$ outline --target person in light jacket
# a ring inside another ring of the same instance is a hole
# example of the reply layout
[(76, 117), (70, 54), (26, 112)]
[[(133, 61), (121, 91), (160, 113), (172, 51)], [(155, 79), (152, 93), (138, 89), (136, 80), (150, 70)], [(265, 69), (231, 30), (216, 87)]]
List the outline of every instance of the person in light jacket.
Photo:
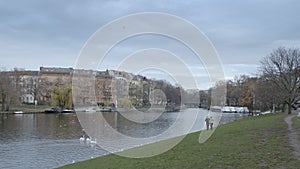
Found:
[(213, 129), (213, 126), (214, 120), (212, 116), (209, 118), (209, 122), (211, 130)]

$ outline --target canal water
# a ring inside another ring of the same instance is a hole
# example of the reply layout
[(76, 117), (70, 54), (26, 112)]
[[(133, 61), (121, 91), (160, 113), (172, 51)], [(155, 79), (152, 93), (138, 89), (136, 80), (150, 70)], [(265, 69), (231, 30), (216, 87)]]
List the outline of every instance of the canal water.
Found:
[[(68, 164), (89, 159), (108, 154), (108, 152), (95, 144), (84, 142), (79, 140), (80, 137), (85, 134), (82, 127), (79, 122), (76, 114), (19, 114), (15, 115), (11, 114), (0, 114), (0, 168), (24, 169), (25, 168), (37, 169), (42, 168), (54, 168)], [(174, 122), (178, 116), (178, 112), (170, 112), (161, 114), (154, 122), (141, 124), (131, 123), (120, 115), (116, 118), (117, 113), (104, 113), (102, 114), (108, 122), (111, 125), (121, 133), (133, 137), (147, 137), (157, 135), (163, 132), (173, 125)], [(204, 118), (208, 115), (208, 111), (203, 109), (185, 109), (183, 113), (196, 112), (199, 114), (190, 132), (198, 131), (204, 129)], [(223, 114), (220, 123), (222, 124), (241, 119), (246, 116), (239, 114)]]

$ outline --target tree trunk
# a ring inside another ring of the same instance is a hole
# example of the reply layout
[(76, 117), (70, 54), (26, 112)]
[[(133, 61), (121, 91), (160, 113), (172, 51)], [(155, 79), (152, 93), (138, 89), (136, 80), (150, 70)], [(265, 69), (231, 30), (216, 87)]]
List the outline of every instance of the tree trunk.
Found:
[(288, 114), (292, 114), (292, 105), (294, 103), (290, 101), (292, 100), (289, 100), (288, 105)]
[(5, 103), (6, 105), (5, 100), (5, 94), (2, 93), (2, 111), (5, 111)]
[(288, 99), (288, 101), (285, 101), (285, 102), (288, 107), (288, 114), (291, 114), (292, 112), (292, 107), (293, 101), (292, 103), (291, 99)]
[(290, 102), (288, 105), (288, 114), (291, 114), (292, 104)]
[(7, 102), (6, 104), (5, 111), (9, 111), (10, 107), (10, 106)]

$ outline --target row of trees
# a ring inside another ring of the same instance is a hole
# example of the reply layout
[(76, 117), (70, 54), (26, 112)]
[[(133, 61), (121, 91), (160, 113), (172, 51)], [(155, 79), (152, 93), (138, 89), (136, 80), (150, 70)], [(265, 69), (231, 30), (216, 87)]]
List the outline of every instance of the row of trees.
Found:
[(297, 103), (300, 99), (300, 50), (295, 48), (288, 48), (280, 47), (262, 60), (261, 65), (260, 71), (262, 72), (261, 81), (269, 85), (269, 90), (275, 95), (271, 98), (276, 102), (280, 102), (288, 107), (287, 110), (290, 115), (292, 108), (293, 104)]
[(145, 76), (141, 81), (133, 80), (116, 80), (114, 88), (116, 88), (116, 93), (114, 96), (118, 101), (118, 105), (119, 107), (131, 105), (137, 108), (143, 107), (147, 107), (151, 105), (156, 105), (156, 106), (169, 104), (176, 105), (180, 105), (181, 101), (181, 93), (183, 90), (180, 86), (175, 86), (164, 80), (159, 80), (147, 79)]
[[(293, 107), (296, 107), (300, 98), (300, 50), (295, 48), (288, 48), (280, 47), (272, 52), (268, 55), (262, 59), (259, 69), (259, 76), (255, 77), (250, 77), (244, 75), (225, 82), (219, 82), (214, 88), (215, 90), (219, 86), (226, 85), (227, 90), (227, 94), (226, 101), (225, 105), (232, 106), (245, 106), (253, 110), (262, 110), (262, 111), (276, 108), (291, 113)], [(205, 95), (205, 93), (200, 93), (200, 98), (206, 97), (206, 100), (200, 100), (200, 103), (210, 99), (210, 94)]]
[(12, 71), (0, 71), (0, 96), (1, 110), (4, 111), (9, 111), (11, 103), (12, 104), (17, 104), (21, 102), (21, 100), (20, 96), (22, 92), (21, 87), (21, 77), (19, 73), (21, 71), (16, 68)]
[(227, 96), (226, 103), (227, 105), (238, 106), (244, 106), (254, 108), (254, 99), (256, 91), (256, 86), (257, 78), (251, 78), (247, 76), (243, 75), (244, 76), (237, 77), (233, 80), (228, 81), (227, 84)]
[(0, 90), (1, 106), (1, 110), (4, 111), (8, 111), (11, 103), (12, 102), (15, 100), (14, 96), (15, 96), (14, 92), (15, 93), (13, 88), (12, 87), (12, 81), (10, 77), (10, 76), (6, 75), (8, 74), (4, 72), (0, 72)]

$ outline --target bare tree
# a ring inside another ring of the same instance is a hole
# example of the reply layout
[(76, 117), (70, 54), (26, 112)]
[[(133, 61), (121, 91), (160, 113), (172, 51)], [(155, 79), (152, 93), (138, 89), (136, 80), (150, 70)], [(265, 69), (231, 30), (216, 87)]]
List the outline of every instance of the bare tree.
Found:
[(208, 89), (207, 91), (201, 90), (199, 92), (199, 101), (200, 99), (199, 107), (202, 108), (209, 108), (210, 106), (210, 96), (208, 92)]
[(12, 78), (10, 72), (5, 71), (1, 71), (3, 72), (0, 72), (0, 96), (2, 105), (1, 108), (2, 111), (9, 111), (11, 103), (15, 100), (16, 96), (15, 88), (14, 87)]
[(35, 100), (36, 98), (37, 100), (37, 79), (33, 78), (35, 77), (30, 77), (26, 83), (26, 86), (22, 87), (26, 89), (26, 93), (27, 93), (33, 96)]
[(238, 106), (239, 104), (239, 99), (241, 98), (242, 92), (241, 83), (240, 85), (239, 81), (233, 81), (229, 80), (228, 82), (227, 80), (227, 93), (226, 104), (229, 106)]
[(224, 106), (226, 101), (226, 96), (227, 92), (226, 85), (226, 81), (217, 81), (214, 87), (212, 88), (211, 89), (211, 106)]
[(50, 86), (52, 85), (50, 81), (46, 77), (44, 78), (40, 78), (38, 79), (37, 92), (37, 96), (39, 101), (43, 103), (47, 103), (49, 102), (51, 98), (51, 94), (49, 90)]
[(281, 96), (284, 101), (288, 106), (288, 113), (291, 113), (292, 104), (296, 102), (300, 99), (300, 53), (299, 49), (293, 48), (288, 48), (280, 47), (272, 52), (261, 61), (261, 68), (263, 75), (267, 81), (274, 83), (277, 87), (278, 91), (272, 91), (275, 92), (280, 92)]
[(22, 73), (21, 69), (15, 68), (14, 68), (12, 72), (11, 70), (11, 76), (10, 76), (12, 80), (12, 85), (14, 92), (14, 97), (12, 101), (15, 104), (20, 104), (21, 102), (21, 92), (22, 88), (21, 83)]
[[(255, 88), (255, 100), (257, 108), (258, 108), (263, 111), (269, 110), (274, 108), (278, 108), (280, 104), (280, 103), (285, 102), (281, 99), (283, 98), (281, 92), (275, 92), (273, 91), (278, 91), (278, 89), (276, 85), (273, 82), (266, 80), (266, 78), (262, 76), (257, 80), (257, 84)], [(273, 107), (274, 106), (276, 107)]]

